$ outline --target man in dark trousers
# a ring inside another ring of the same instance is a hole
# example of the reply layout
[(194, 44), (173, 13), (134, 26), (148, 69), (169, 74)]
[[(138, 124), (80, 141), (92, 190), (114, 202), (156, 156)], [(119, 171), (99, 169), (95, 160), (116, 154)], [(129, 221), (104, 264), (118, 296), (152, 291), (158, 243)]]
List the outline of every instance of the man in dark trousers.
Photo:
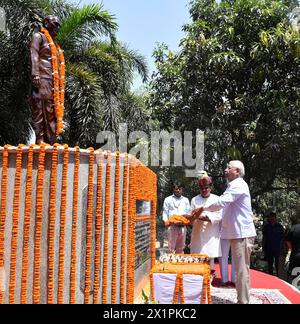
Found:
[(275, 262), (276, 275), (278, 276), (278, 270), (280, 251), (282, 241), (284, 237), (284, 228), (281, 224), (277, 222), (277, 217), (276, 213), (272, 211), (268, 215), (268, 220), (267, 224), (263, 227), (263, 244), (265, 253), (265, 257), (268, 263), (268, 271), (270, 275), (273, 275), (273, 267)]

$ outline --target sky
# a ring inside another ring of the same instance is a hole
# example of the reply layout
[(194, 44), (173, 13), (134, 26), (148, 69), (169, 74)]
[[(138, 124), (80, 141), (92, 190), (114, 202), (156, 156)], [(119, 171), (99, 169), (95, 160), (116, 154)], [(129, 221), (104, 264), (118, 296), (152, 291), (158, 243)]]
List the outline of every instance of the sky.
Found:
[[(184, 37), (184, 33), (181, 29), (184, 24), (190, 22), (188, 7), (189, 0), (99, 0), (81, 0), (80, 5), (95, 3), (102, 3), (105, 9), (115, 16), (119, 27), (117, 37), (119, 41), (126, 44), (131, 49), (137, 51), (145, 57), (149, 68), (149, 76), (151, 77), (152, 72), (155, 68), (154, 60), (152, 56), (153, 51), (157, 43), (165, 43), (172, 50), (177, 51), (180, 40)], [(133, 89), (139, 88), (142, 84), (141, 78), (136, 77), (133, 84)]]

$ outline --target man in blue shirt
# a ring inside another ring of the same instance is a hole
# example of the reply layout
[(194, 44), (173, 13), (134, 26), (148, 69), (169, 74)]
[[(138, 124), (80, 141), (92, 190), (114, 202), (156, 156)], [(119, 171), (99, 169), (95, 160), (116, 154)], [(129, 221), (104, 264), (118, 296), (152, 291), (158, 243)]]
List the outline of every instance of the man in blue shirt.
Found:
[(217, 211), (223, 208), (221, 234), (221, 239), (230, 240), (231, 249), (235, 263), (236, 281), (237, 299), (239, 304), (248, 304), (250, 300), (250, 256), (253, 249), (256, 233), (253, 221), (253, 214), (251, 204), (251, 198), (248, 185), (243, 179), (245, 172), (244, 164), (240, 161), (230, 161), (225, 171), (225, 176), (227, 180), (228, 184), (227, 188), (223, 195), (218, 198), (214, 203), (202, 206), (193, 212), (195, 216), (201, 217), (202, 211)]

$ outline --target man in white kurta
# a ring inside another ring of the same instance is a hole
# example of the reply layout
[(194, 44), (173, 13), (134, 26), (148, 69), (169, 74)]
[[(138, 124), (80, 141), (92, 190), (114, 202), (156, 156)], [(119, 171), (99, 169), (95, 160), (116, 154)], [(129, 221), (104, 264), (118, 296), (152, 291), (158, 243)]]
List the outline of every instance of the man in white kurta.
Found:
[[(220, 211), (212, 212), (208, 211), (202, 213), (200, 217), (194, 220), (193, 225), (190, 248), (190, 252), (193, 254), (207, 254), (211, 259), (210, 267), (212, 271), (214, 266), (214, 258), (220, 257), (222, 255), (221, 251), (220, 240), (220, 224), (222, 216)], [(209, 204), (213, 204), (219, 197), (211, 193), (211, 187), (212, 183), (211, 178), (205, 176), (200, 178), (198, 183), (200, 192), (200, 194), (193, 198), (191, 202), (191, 211), (198, 208), (202, 205)]]
[(239, 304), (248, 304), (250, 299), (250, 257), (253, 249), (256, 233), (253, 218), (253, 214), (251, 204), (251, 198), (248, 185), (243, 178), (245, 174), (245, 167), (241, 161), (230, 161), (225, 171), (225, 176), (228, 182), (227, 190), (219, 197), (217, 201), (212, 204), (206, 204), (201, 206), (196, 210), (194, 210), (193, 217), (199, 216), (203, 211), (217, 211), (223, 209), (222, 219), (221, 236), (222, 239), (230, 240), (231, 249), (235, 263), (236, 283), (237, 296)]
[[(173, 195), (170, 196), (164, 199), (163, 212), (162, 218), (165, 223), (171, 216), (176, 215), (188, 215), (190, 211), (190, 203), (188, 199), (182, 195), (183, 191), (182, 185), (179, 183), (173, 183)], [(169, 225), (168, 228), (168, 248), (170, 253), (183, 253), (185, 245), (186, 235), (186, 230), (187, 232), (186, 226), (182, 225)]]

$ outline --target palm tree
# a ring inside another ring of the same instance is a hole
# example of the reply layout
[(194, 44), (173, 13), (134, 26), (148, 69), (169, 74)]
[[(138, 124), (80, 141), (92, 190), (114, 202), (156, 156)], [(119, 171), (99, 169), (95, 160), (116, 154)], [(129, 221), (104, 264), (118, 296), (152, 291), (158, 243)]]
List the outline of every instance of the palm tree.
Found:
[(8, 1), (4, 0), (0, 0), (0, 6), (5, 10), (7, 31), (0, 33), (1, 46), (0, 53), (0, 82), (1, 86), (0, 95), (0, 119), (1, 123), (0, 130), (0, 144), (10, 143), (16, 145), (19, 143), (26, 142), (30, 133), (30, 108), (28, 100), (29, 88), (30, 83), (28, 69), (29, 56), (28, 45), (30, 41), (32, 33), (32, 24), (36, 21), (40, 20), (42, 16), (42, 12), (34, 1), (28, 0), (20, 1), (14, 0)]
[(118, 42), (110, 30), (115, 27), (109, 22), (101, 25), (99, 30), (106, 39), (100, 38), (95, 26), (89, 26), (91, 16), (100, 17), (103, 24), (108, 14), (101, 15), (97, 14), (103, 9), (101, 5), (85, 6), (81, 9), (69, 10), (57, 10), (64, 13), (64, 17), (61, 17), (63, 23), (57, 39), (64, 49), (69, 64), (67, 65), (68, 75), (66, 94), (67, 102), (67, 116), (66, 120), (69, 126), (65, 138), (71, 145), (96, 146), (95, 141), (99, 130), (105, 130), (118, 131), (118, 124), (122, 121), (122, 103), (130, 91), (130, 87), (133, 77), (134, 71), (138, 71), (144, 81), (146, 81), (148, 72), (144, 58), (135, 51), (129, 49)]
[[(65, 52), (67, 66), (66, 107), (66, 132), (62, 139), (71, 145), (94, 146), (98, 131), (104, 129), (116, 130), (118, 122), (122, 120), (123, 99), (129, 94), (134, 71), (138, 71), (143, 79), (147, 79), (147, 67), (143, 57), (136, 52), (128, 49), (117, 42), (115, 35), (117, 24), (114, 17), (105, 10), (102, 5), (89, 5), (79, 8), (63, 0), (12, 0), (8, 3), (4, 0), (0, 0), (0, 7), (4, 8), (7, 13), (8, 33), (0, 34), (6, 45), (0, 51), (0, 81), (5, 84), (0, 101), (0, 118), (5, 121), (0, 127), (0, 144), (9, 143), (15, 144), (26, 141), (29, 135), (30, 125), (30, 110), (27, 98), (29, 94), (29, 76), (28, 69), (29, 55), (28, 50), (32, 32), (34, 28), (39, 28), (43, 16), (50, 14), (56, 15), (63, 21), (57, 40)], [(2, 70), (9, 68), (11, 74), (2, 75)], [(12, 119), (14, 132), (8, 131), (12, 124)], [(17, 90), (21, 94), (15, 96)]]

